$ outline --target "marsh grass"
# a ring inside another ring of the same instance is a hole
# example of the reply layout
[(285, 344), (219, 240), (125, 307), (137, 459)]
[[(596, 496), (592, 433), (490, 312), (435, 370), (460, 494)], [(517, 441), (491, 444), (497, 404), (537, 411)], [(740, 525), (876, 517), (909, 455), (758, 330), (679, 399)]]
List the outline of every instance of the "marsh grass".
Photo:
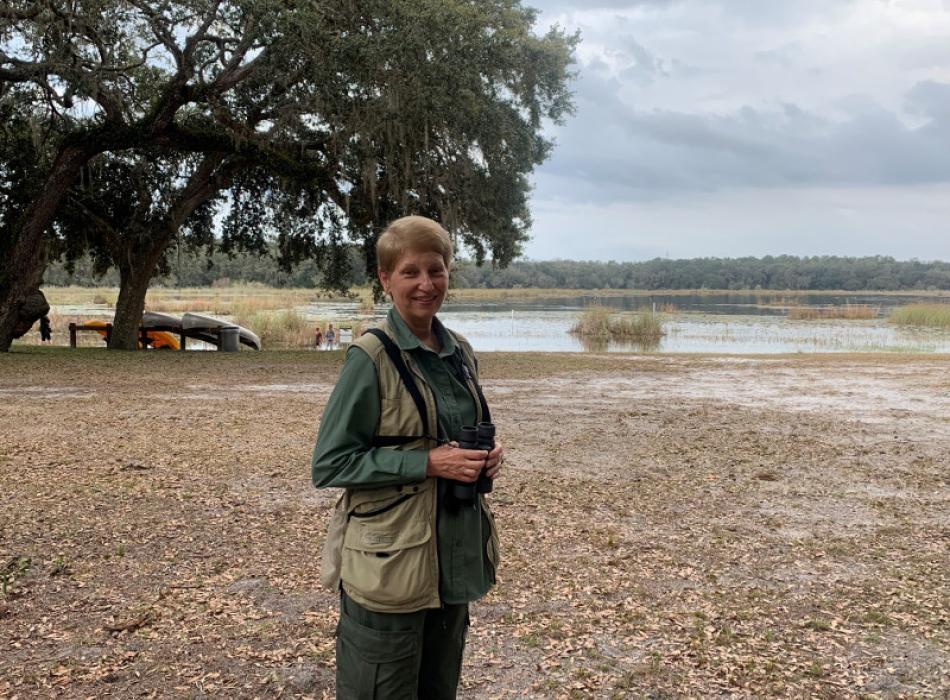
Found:
[(926, 326), (940, 328), (950, 328), (950, 304), (942, 303), (918, 303), (899, 307), (891, 311), (888, 320), (893, 323), (911, 326)]
[(280, 347), (304, 347), (312, 343), (313, 327), (302, 315), (293, 310), (272, 311), (256, 309), (249, 306), (243, 306), (236, 310), (234, 321), (239, 325), (251, 330), (259, 336), (263, 347), (267, 348)]
[[(251, 307), (242, 307), (233, 316), (234, 322), (254, 332), (260, 337), (262, 345), (265, 349), (279, 349), (312, 348), (314, 344), (314, 331), (318, 325), (325, 334), (327, 322), (311, 320), (295, 310), (289, 309), (274, 311), (266, 310), (256, 310)], [(334, 319), (333, 323), (338, 335), (343, 328), (351, 329), (353, 339), (357, 338), (370, 323), (354, 319)]]
[(149, 291), (146, 303), (146, 310), (175, 313), (207, 311), (214, 314), (235, 315), (256, 311), (279, 310), (305, 305), (312, 301), (315, 295), (312, 290), (280, 290), (263, 287), (246, 287), (208, 288), (177, 290), (156, 288)]
[(578, 320), (570, 330), (572, 334), (588, 337), (595, 337), (616, 340), (629, 340), (648, 343), (658, 341), (664, 334), (662, 321), (656, 316), (648, 313), (628, 314), (618, 314), (603, 306), (594, 305), (586, 308)]
[(880, 308), (862, 304), (846, 304), (838, 306), (819, 307), (799, 306), (792, 306), (788, 311), (788, 318), (792, 320), (813, 320), (832, 319), (865, 320), (877, 318), (880, 312)]

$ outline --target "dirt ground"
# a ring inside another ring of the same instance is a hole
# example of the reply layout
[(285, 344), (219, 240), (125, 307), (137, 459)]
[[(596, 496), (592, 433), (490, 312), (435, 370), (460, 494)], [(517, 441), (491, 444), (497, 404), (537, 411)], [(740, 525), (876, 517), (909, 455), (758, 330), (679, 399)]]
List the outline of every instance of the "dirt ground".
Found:
[[(492, 498), (505, 548), (499, 586), (473, 609), (461, 697), (950, 697), (950, 357), (885, 355), (764, 357), (486, 354), (481, 357), (486, 391), (509, 456)], [(316, 492), (309, 482), (309, 458), (320, 412), (333, 386), (342, 355), (323, 352), (131, 353), (18, 346), (0, 363), (0, 697), (333, 697), (335, 595), (318, 588), (319, 553), (334, 492)]]

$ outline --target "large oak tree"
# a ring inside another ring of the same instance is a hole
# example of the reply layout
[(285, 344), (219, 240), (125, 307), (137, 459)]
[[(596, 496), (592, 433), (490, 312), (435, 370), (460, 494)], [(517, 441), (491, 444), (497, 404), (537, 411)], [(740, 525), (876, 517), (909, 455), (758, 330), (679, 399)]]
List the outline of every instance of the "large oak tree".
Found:
[[(49, 237), (80, 172), (101, 154), (122, 152), (196, 154), (190, 182), (202, 172), (219, 185), (234, 186), (225, 241), (277, 234), (285, 259), (316, 255), (331, 269), (346, 244), (361, 243), (373, 268), (372, 245), (385, 221), (411, 211), (437, 217), (481, 259), (488, 253), (503, 265), (517, 255), (530, 227), (527, 174), (551, 151), (542, 129), (545, 120), (557, 121), (569, 111), (568, 72), (575, 40), (555, 29), (540, 37), (533, 32), (535, 12), (512, 0), (395, 0), (391, 1), (195, 0), (17, 0), (0, 4), (0, 107), (20, 113), (39, 152), (27, 200), (0, 197), (4, 258), (0, 263), (0, 350), (7, 349), (19, 303), (42, 279)], [(154, 248), (157, 252), (169, 227), (185, 222), (172, 211), (179, 200), (170, 195)], [(218, 168), (241, 162), (242, 177), (222, 177)], [(8, 180), (19, 178), (9, 156), (0, 168)], [(11, 141), (0, 146), (0, 154), (11, 154)], [(89, 207), (90, 226), (96, 223), (94, 207)]]

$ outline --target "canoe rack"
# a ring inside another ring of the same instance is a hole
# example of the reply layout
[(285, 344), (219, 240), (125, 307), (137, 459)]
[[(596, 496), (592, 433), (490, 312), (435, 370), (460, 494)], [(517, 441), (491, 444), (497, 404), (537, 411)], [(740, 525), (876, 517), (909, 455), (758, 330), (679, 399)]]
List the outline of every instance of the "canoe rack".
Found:
[[(180, 327), (155, 325), (147, 327), (139, 326), (139, 341), (143, 349), (148, 347), (153, 341), (147, 334), (152, 331), (162, 331), (179, 336), (179, 350), (186, 351), (186, 340), (190, 338), (215, 345), (219, 344), (221, 327), (197, 327), (186, 329)], [(94, 325), (69, 323), (70, 347), (77, 348), (77, 332), (94, 331), (105, 334), (107, 345), (111, 339), (113, 324)]]

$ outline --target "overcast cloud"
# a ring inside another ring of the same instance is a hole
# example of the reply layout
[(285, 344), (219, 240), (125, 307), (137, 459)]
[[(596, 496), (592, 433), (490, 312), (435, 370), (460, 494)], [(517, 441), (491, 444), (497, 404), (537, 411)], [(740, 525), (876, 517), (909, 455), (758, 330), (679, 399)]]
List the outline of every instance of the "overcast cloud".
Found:
[(950, 3), (939, 0), (701, 0), (653, 0), (573, 3), (553, 0), (529, 2), (541, 11), (539, 24), (580, 31), (575, 116), (551, 131), (558, 145), (551, 159), (536, 172), (533, 204), (535, 223), (527, 253), (533, 260), (560, 257), (632, 260), (669, 255), (674, 257), (788, 254), (892, 255), (899, 258), (950, 259)]

